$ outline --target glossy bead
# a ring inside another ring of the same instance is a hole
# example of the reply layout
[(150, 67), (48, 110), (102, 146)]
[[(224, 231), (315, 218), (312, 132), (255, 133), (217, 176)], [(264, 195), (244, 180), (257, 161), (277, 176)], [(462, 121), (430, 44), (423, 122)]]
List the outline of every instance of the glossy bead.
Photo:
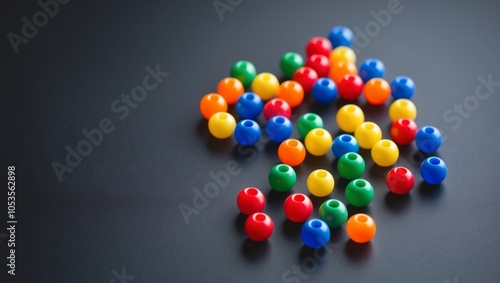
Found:
[(215, 137), (219, 139), (223, 139), (228, 138), (232, 135), (234, 131), (236, 126), (236, 122), (234, 118), (231, 114), (224, 112), (218, 112), (213, 114), (209, 120), (208, 125), (209, 130), (211, 134)]
[(306, 56), (308, 57), (314, 54), (319, 54), (327, 56), (331, 53), (332, 49), (332, 47), (331, 42), (326, 38), (317, 36), (312, 38), (308, 41), (306, 45), (305, 52)]
[(293, 166), (297, 166), (301, 164), (304, 160), (306, 156), (306, 150), (303, 144), (299, 140), (295, 139), (287, 139), (281, 143), (278, 149), (278, 156), (281, 162), (288, 165)]
[(275, 190), (281, 192), (285, 192), (290, 190), (295, 184), (297, 179), (296, 174), (294, 170), (291, 166), (284, 164), (278, 164), (272, 168), (268, 176), (268, 180), (271, 187)]
[(350, 152), (358, 153), (359, 151), (359, 145), (357, 141), (354, 137), (354, 136), (347, 134), (343, 134), (338, 136), (334, 139), (334, 140), (332, 144), (332, 151), (336, 159), (337, 158), (338, 159), (343, 155)]
[(372, 240), (376, 233), (376, 225), (374, 221), (371, 217), (367, 215), (362, 213), (358, 213), (350, 217), (347, 222), (346, 227), (347, 233), (351, 240), (357, 243), (366, 243)]
[(311, 91), (312, 95), (316, 102), (323, 104), (327, 104), (333, 102), (337, 96), (337, 87), (335, 83), (331, 79), (327, 78), (319, 78), (314, 84)]
[(364, 149), (371, 149), (374, 144), (378, 141), (382, 139), (382, 132), (379, 126), (373, 122), (362, 122), (356, 129), (354, 133), (354, 135), (358, 142), (360, 147)]
[(347, 104), (340, 108), (336, 114), (336, 118), (337, 124), (341, 130), (347, 133), (354, 133), (357, 127), (364, 122), (365, 117), (363, 112), (360, 107), (354, 104)]
[(259, 95), (262, 100), (266, 101), (271, 99), (278, 93), (279, 87), (279, 82), (275, 75), (265, 72), (257, 75), (254, 79), (251, 85), (252, 91), (258, 95)]
[(314, 83), (318, 79), (318, 75), (316, 71), (311, 68), (307, 67), (304, 67), (297, 69), (293, 76), (293, 80), (297, 82), (303, 87), (304, 93), (310, 93)]
[(272, 234), (274, 230), (274, 223), (270, 217), (266, 213), (258, 212), (253, 214), (248, 217), (245, 223), (245, 232), (250, 239), (257, 242), (261, 242), (267, 240)]
[(330, 62), (327, 56), (319, 54), (314, 54), (307, 58), (307, 59), (305, 63), (305, 66), (311, 68), (316, 71), (318, 77), (327, 77), (330, 69)]
[(329, 39), (331, 43), (333, 48), (335, 48), (339, 46), (345, 46), (349, 47), (353, 44), (354, 40), (354, 35), (352, 31), (348, 28), (344, 26), (335, 26), (330, 30), (328, 38)]
[(306, 246), (312, 249), (316, 249), (320, 248), (324, 246), (329, 242), (330, 238), (330, 230), (326, 223), (319, 219), (314, 218), (309, 220), (304, 223), (301, 229), (301, 236), (302, 240)]
[(217, 87), (217, 93), (224, 97), (225, 101), (226, 99), (227, 104), (231, 105), (235, 104), (238, 99), (244, 92), (244, 87), (242, 83), (237, 79), (235, 78), (229, 77), (220, 81)]
[(318, 128), (312, 130), (306, 135), (305, 142), (305, 146), (307, 151), (311, 154), (315, 156), (321, 156), (326, 155), (328, 151), (330, 151), (332, 143), (332, 138), (330, 133), (324, 129)]
[(285, 77), (290, 78), (292, 77), (296, 70), (304, 66), (304, 60), (301, 55), (295, 52), (287, 52), (281, 57), (280, 64), (280, 68), (283, 73)]
[(350, 62), (344, 61), (339, 61), (331, 64), (330, 71), (330, 78), (338, 85), (345, 75), (352, 75), (354, 76), (358, 74), (357, 68), (356, 68), (355, 64)]
[(422, 151), (426, 153), (432, 153), (436, 151), (440, 147), (442, 143), (442, 136), (439, 130), (432, 126), (425, 126), (420, 128), (417, 133), (415, 137), (415, 141), (418, 148)]
[(361, 177), (365, 170), (365, 162), (363, 158), (357, 153), (351, 152), (345, 154), (341, 156), (338, 162), (337, 167), (340, 176), (345, 179), (351, 180), (356, 179)]
[(234, 133), (235, 138), (239, 144), (246, 146), (250, 146), (256, 143), (259, 139), (261, 135), (261, 130), (259, 125), (253, 120), (245, 119), (237, 123)]
[(404, 167), (395, 167), (390, 170), (386, 176), (386, 183), (389, 189), (392, 193), (399, 194), (405, 194), (409, 192), (413, 188), (414, 184), (414, 176), (412, 172), (408, 169)]
[(221, 95), (214, 93), (210, 93), (203, 96), (203, 97), (200, 102), (200, 111), (203, 117), (207, 120), (214, 114), (218, 112), (227, 112), (228, 106), (225, 100)]
[(284, 116), (288, 118), (289, 120), (291, 117), (291, 108), (287, 102), (281, 99), (276, 98), (270, 100), (264, 104), (263, 110), (263, 114), (266, 120), (268, 120), (273, 117), (276, 116)]
[(356, 207), (364, 207), (368, 205), (372, 201), (374, 194), (374, 190), (371, 184), (367, 181), (363, 179), (355, 179), (350, 182), (347, 186), (345, 190), (345, 197), (349, 204)]
[(323, 169), (318, 169), (310, 173), (307, 180), (307, 186), (310, 193), (315, 196), (320, 197), (324, 197), (328, 195), (333, 191), (335, 183), (333, 177), (330, 172)]
[(236, 103), (235, 108), (240, 117), (244, 119), (254, 119), (258, 117), (262, 111), (263, 107), (263, 103), (260, 97), (254, 93), (248, 92), (240, 96)]
[(366, 99), (369, 104), (376, 105), (380, 105), (384, 103), (388, 99), (390, 95), (390, 87), (388, 83), (384, 79), (380, 78), (373, 78), (366, 83), (364, 87), (364, 94)]
[(321, 220), (322, 220), (331, 228), (337, 228), (343, 225), (347, 220), (348, 216), (348, 212), (346, 206), (340, 201), (336, 199), (329, 199), (322, 204), (319, 209), (318, 214)]
[(390, 105), (389, 110), (389, 116), (390, 118), (393, 122), (401, 118), (407, 118), (413, 120), (415, 120), (417, 114), (417, 110), (416, 107), (413, 102), (407, 99), (397, 99)]
[(363, 81), (365, 83), (374, 78), (380, 78), (384, 77), (385, 71), (385, 67), (383, 63), (379, 60), (374, 58), (370, 58), (370, 59), (365, 60), (361, 65), (359, 69), (359, 74)]
[(423, 180), (428, 183), (434, 185), (439, 184), (445, 180), (447, 173), (447, 167), (444, 161), (438, 157), (432, 156), (425, 159), (422, 163), (420, 167), (420, 173)]
[(411, 99), (415, 91), (415, 84), (413, 80), (409, 77), (407, 76), (398, 76), (392, 80), (390, 84), (391, 88), (391, 94), (394, 99), (399, 99), (403, 98), (407, 99)]
[(266, 134), (272, 141), (280, 143), (287, 139), (291, 136), (293, 130), (293, 126), (291, 122), (287, 117), (283, 116), (275, 116), (266, 122)]
[(413, 120), (405, 118), (401, 118), (394, 122), (392, 124), (390, 128), (390, 134), (391, 138), (396, 144), (403, 145), (407, 145), (411, 143), (415, 138), (418, 129), (417, 125)]
[(314, 113), (306, 113), (300, 117), (297, 123), (297, 129), (299, 134), (301, 138), (305, 138), (310, 131), (317, 128), (324, 128), (324, 124), (322, 118), (318, 115)]
[(279, 88), (277, 95), (277, 98), (281, 99), (287, 102), (291, 108), (295, 108), (301, 104), (304, 98), (304, 92), (302, 86), (297, 82), (289, 80), (282, 83)]
[(382, 139), (374, 144), (371, 150), (371, 155), (374, 163), (382, 167), (387, 167), (392, 165), (396, 163), (398, 159), (399, 155), (399, 150), (396, 144), (391, 140), (386, 139)]
[(232, 67), (230, 71), (230, 76), (235, 78), (239, 80), (243, 85), (247, 86), (251, 84), (255, 77), (257, 73), (255, 66), (250, 62), (245, 60), (240, 60), (235, 63)]
[(296, 193), (291, 195), (287, 197), (284, 203), (284, 212), (286, 216), (290, 221), (295, 222), (302, 222), (307, 220), (311, 215), (313, 211), (313, 205), (310, 199), (305, 195), (300, 193)]
[(237, 205), (240, 210), (243, 214), (250, 215), (257, 212), (261, 212), (264, 210), (266, 203), (265, 197), (262, 192), (258, 189), (254, 187), (249, 187), (241, 190), (237, 197)]
[(359, 76), (355, 75), (344, 75), (340, 81), (337, 85), (338, 93), (340, 96), (346, 100), (356, 100), (360, 96), (363, 91), (364, 87), (364, 84), (362, 80)]
[(345, 46), (340, 46), (334, 49), (333, 49), (331, 53), (329, 54), (329, 58), (331, 63), (342, 61), (346, 61), (355, 64), (356, 62), (356, 55), (354, 51), (350, 48)]

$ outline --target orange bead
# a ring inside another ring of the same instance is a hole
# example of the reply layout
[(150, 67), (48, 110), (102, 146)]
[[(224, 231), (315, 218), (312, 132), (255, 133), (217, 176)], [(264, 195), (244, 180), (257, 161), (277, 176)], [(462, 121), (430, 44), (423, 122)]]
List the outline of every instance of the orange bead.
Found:
[(364, 87), (364, 94), (366, 99), (369, 104), (376, 105), (380, 105), (384, 103), (388, 99), (391, 94), (391, 88), (388, 82), (381, 78), (373, 78), (366, 83)]
[(304, 146), (299, 140), (293, 139), (287, 139), (281, 143), (278, 149), (278, 156), (282, 163), (292, 166), (297, 166), (301, 164), (304, 160), (306, 155), (306, 151)]
[(370, 241), (374, 236), (376, 232), (376, 225), (374, 221), (371, 217), (367, 215), (362, 213), (358, 213), (349, 218), (346, 225), (346, 229), (349, 236), (352, 241), (359, 243), (365, 243)]
[(290, 80), (289, 80), (287, 81), (286, 81), (281, 84), (278, 92), (277, 97), (278, 98), (285, 100), (292, 108), (299, 106), (302, 102), (304, 97), (304, 91), (302, 87), (298, 82)]
[(336, 62), (333, 62), (330, 69), (330, 78), (337, 84), (340, 82), (345, 75), (357, 75), (358, 73), (357, 69), (354, 63), (346, 61), (340, 61)]
[(221, 95), (226, 100), (227, 104), (231, 104), (229, 105), (235, 104), (238, 99), (244, 92), (244, 87), (243, 85), (238, 79), (229, 77), (220, 81), (217, 87), (217, 93)]
[(218, 112), (227, 112), (228, 107), (227, 103), (224, 98), (220, 95), (216, 93), (211, 93), (204, 95), (200, 102), (200, 111), (203, 117), (208, 120), (214, 114)]

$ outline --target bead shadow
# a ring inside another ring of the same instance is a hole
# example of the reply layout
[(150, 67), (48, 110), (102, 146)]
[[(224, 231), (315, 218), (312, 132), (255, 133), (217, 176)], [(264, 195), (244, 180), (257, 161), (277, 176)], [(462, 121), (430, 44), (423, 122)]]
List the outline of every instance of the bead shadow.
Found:
[(237, 233), (241, 235), (245, 235), (244, 228), (246, 220), (248, 216), (242, 213), (240, 213), (235, 217), (234, 226), (234, 227)]
[(311, 154), (306, 154), (306, 157), (303, 163), (309, 168), (312, 168), (312, 170), (323, 168), (328, 168), (329, 163), (330, 163), (327, 156), (315, 156)]
[(422, 199), (426, 200), (435, 201), (444, 193), (443, 185), (441, 184), (434, 185), (421, 181), (417, 188), (418, 196)]
[(268, 240), (267, 240), (263, 242), (255, 242), (247, 238), (243, 243), (243, 244), (241, 248), (243, 254), (246, 259), (251, 262), (259, 262), (268, 255), (271, 249), (271, 246)]
[(236, 161), (241, 164), (244, 162), (243, 164), (249, 163), (255, 161), (258, 157), (259, 150), (254, 146), (256, 145), (248, 146), (244, 146), (240, 144), (236, 143), (233, 147), (231, 151), (232, 157), (233, 155), (233, 160)]
[(282, 207), (284, 202), (289, 195), (290, 195), (290, 191), (286, 192), (279, 192), (271, 188), (269, 188), (269, 192), (267, 196), (267, 205), (271, 206), (272, 207)]
[(411, 203), (411, 196), (409, 193), (402, 195), (398, 195), (388, 191), (385, 196), (384, 199), (386, 206), (391, 212), (397, 212), (399, 213), (404, 212), (409, 210)]
[(282, 228), (283, 231), (285, 236), (289, 239), (291, 239), (296, 240), (301, 238), (301, 228), (303, 224), (304, 223), (299, 223), (288, 220), (290, 219), (285, 219), (287, 220), (283, 221)]
[(350, 261), (357, 263), (365, 263), (370, 259), (372, 252), (372, 243), (370, 242), (362, 244), (357, 243), (351, 240), (349, 240), (346, 245), (344, 250), (347, 257)]
[(369, 206), (361, 207), (356, 207), (350, 204), (349, 204), (346, 206), (348, 211), (348, 217), (350, 217), (353, 215), (360, 213), (362, 213), (370, 215), (370, 208)]
[(377, 181), (383, 180), (381, 181), (385, 180), (387, 174), (390, 170), (392, 166), (390, 167), (382, 167), (375, 164), (372, 164), (368, 170), (369, 179), (367, 180), (379, 180)]
[(359, 108), (363, 109), (364, 115), (365, 113), (365, 121), (374, 121), (374, 122), (378, 121), (387, 120), (388, 107), (386, 103), (385, 103), (381, 105), (373, 105), (366, 102)]

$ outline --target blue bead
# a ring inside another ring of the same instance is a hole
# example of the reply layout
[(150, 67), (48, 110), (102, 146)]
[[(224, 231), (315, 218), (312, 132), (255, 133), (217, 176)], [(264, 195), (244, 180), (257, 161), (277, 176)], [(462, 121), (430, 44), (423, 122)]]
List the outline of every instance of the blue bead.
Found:
[(425, 126), (420, 128), (417, 133), (415, 139), (416, 144), (418, 148), (422, 151), (426, 153), (432, 153), (436, 151), (440, 147), (442, 143), (442, 136), (439, 130), (432, 126)]
[(379, 60), (374, 58), (370, 58), (370, 59), (365, 60), (360, 67), (359, 71), (359, 75), (362, 79), (364, 83), (367, 83), (370, 79), (375, 78), (381, 78), (384, 76), (385, 72), (385, 67), (383, 63)]
[(235, 108), (240, 117), (244, 119), (254, 119), (258, 117), (262, 111), (263, 107), (263, 103), (260, 97), (254, 93), (248, 92), (240, 96), (237, 101)]
[(432, 156), (425, 159), (422, 163), (420, 167), (420, 172), (422, 179), (426, 182), (430, 184), (439, 184), (446, 178), (447, 172), (447, 166), (443, 160), (434, 156)]
[(283, 116), (275, 116), (267, 121), (266, 128), (266, 133), (271, 140), (275, 142), (279, 142), (280, 143), (287, 139), (291, 136), (293, 130), (293, 126), (291, 122), (287, 117)]
[(395, 78), (394, 78), (390, 84), (391, 88), (391, 94), (394, 99), (399, 99), (403, 98), (407, 99), (411, 99), (415, 91), (415, 86), (414, 82), (410, 77), (406, 76), (399, 76)]
[(337, 96), (337, 87), (335, 83), (331, 79), (327, 78), (321, 78), (317, 79), (313, 86), (311, 91), (312, 93), (313, 98), (319, 103), (324, 104), (331, 103)]
[(325, 222), (317, 218), (313, 218), (306, 221), (303, 225), (301, 231), (301, 237), (305, 245), (313, 249), (322, 247), (326, 245), (330, 239), (330, 230)]
[(246, 119), (241, 121), (237, 123), (234, 133), (235, 138), (240, 145), (249, 146), (255, 144), (259, 139), (261, 134), (261, 130), (259, 125), (255, 121)]
[(333, 48), (335, 48), (339, 46), (345, 46), (349, 47), (353, 44), (354, 40), (354, 35), (352, 31), (348, 28), (344, 26), (334, 26), (330, 31), (328, 37), (331, 43)]
[(343, 134), (338, 136), (334, 139), (334, 140), (332, 144), (332, 151), (334, 155), (337, 159), (339, 158), (346, 153), (351, 152), (359, 153), (359, 146), (358, 142), (355, 138), (354, 136), (347, 134)]

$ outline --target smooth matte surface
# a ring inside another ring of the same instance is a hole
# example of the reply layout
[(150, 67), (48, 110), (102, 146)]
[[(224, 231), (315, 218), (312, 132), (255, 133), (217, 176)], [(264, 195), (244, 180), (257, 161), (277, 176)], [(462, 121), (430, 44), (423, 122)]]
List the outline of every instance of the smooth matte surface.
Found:
[[(29, 18), (40, 8), (35, 1), (1, 3), (1, 98), (1, 174), (6, 179), (7, 164), (16, 164), (17, 253), (16, 280), (6, 274), (6, 238), (0, 238), (0, 282), (119, 282), (116, 272), (136, 277), (128, 282), (280, 282), (302, 263), (309, 267), (301, 279), (283, 282), (329, 282), (334, 278), (340, 282), (498, 282), (500, 277), (499, 211), (498, 164), (500, 86), (492, 86), (493, 94), (457, 122), (443, 119), (447, 110), (470, 99), (484, 77), (500, 82), (498, 1), (483, 1), (465, 4), (454, 1), (401, 1), (402, 12), (392, 15), (389, 23), (357, 54), (359, 63), (373, 56), (385, 62), (387, 80), (405, 73), (417, 83), (413, 99), (418, 109), (417, 124), (437, 126), (447, 138), (438, 152), (448, 166), (449, 174), (443, 186), (425, 186), (418, 177), (414, 188), (408, 196), (393, 196), (385, 186), (385, 173), (391, 168), (374, 167), (368, 151), (360, 151), (368, 162), (364, 177), (374, 185), (375, 197), (365, 210), (348, 207), (349, 213), (366, 212), (377, 222), (377, 234), (370, 244), (361, 246), (350, 242), (344, 228), (332, 230), (329, 253), (316, 267), (311, 261), (315, 253), (301, 244), (300, 225), (285, 220), (282, 204), (287, 195), (270, 190), (266, 172), (279, 161), (276, 153), (278, 145), (263, 140), (252, 148), (238, 147), (234, 138), (219, 141), (209, 136), (206, 122), (199, 113), (199, 100), (205, 93), (214, 92), (218, 82), (228, 75), (233, 63), (244, 58), (255, 64), (258, 72), (268, 71), (279, 75), (279, 57), (289, 50), (303, 53), (306, 42), (313, 36), (326, 36), (331, 27), (339, 24), (363, 29), (373, 19), (373, 13), (387, 8), (388, 1), (243, 1), (219, 18), (211, 1), (70, 1), (15, 55), (6, 36), (8, 32), (20, 33), (23, 15)], [(243, 228), (245, 217), (239, 214), (235, 199), (241, 187), (256, 186), (268, 197), (264, 212), (272, 216), (276, 229), (268, 242), (257, 244), (247, 240)], [(67, 144), (73, 148), (84, 138), (82, 130), (96, 128), (102, 118), (110, 118), (116, 127), (60, 184), (50, 165), (52, 161), (64, 162)], [(157, 66), (170, 75), (121, 121), (110, 109), (110, 103), (142, 82), (147, 66)], [(211, 181), (211, 172), (219, 172), (236, 163), (242, 170), (226, 183), (204, 209), (185, 222), (177, 206), (182, 203), (192, 205), (194, 187), (200, 190)], [(313, 169), (327, 168), (337, 180), (332, 197), (342, 200), (346, 181), (339, 178), (331, 151), (326, 157), (309, 157), (297, 168), (298, 182), (291, 193), (307, 193), (306, 178)], [(303, 105), (293, 111), (293, 122), (306, 111), (319, 114), (334, 137), (339, 133), (334, 114), (345, 101), (337, 99), (333, 106), (315, 104), (309, 95)], [(379, 122), (385, 138), (389, 138), (388, 105), (370, 106), (359, 100), (368, 120)], [(414, 144), (403, 148), (397, 165), (408, 167), (416, 176), (421, 159)], [(0, 197), (0, 235), (6, 231), (6, 187)], [(315, 207), (314, 218), (323, 199), (312, 197)]]

